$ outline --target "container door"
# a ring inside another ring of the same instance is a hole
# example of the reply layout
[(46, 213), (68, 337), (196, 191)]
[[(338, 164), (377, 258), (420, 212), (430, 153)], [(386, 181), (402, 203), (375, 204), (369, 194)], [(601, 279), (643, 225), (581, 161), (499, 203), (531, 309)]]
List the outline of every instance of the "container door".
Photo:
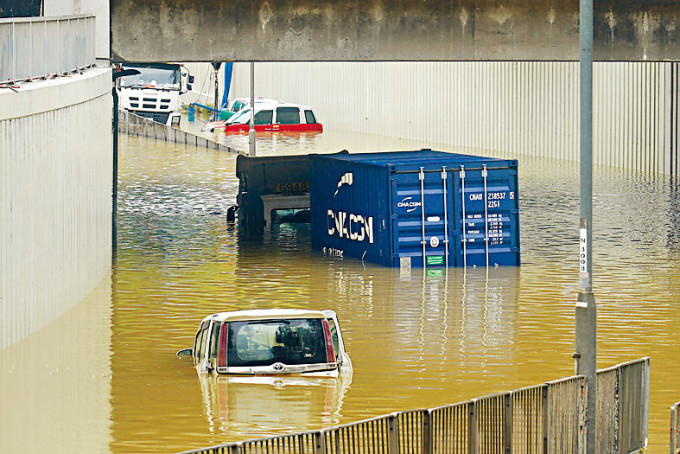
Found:
[(458, 228), (452, 235), (456, 249), (455, 260), (457, 266), (492, 266), (505, 265), (516, 266), (520, 264), (519, 245), (519, 230), (517, 188), (517, 172), (515, 168), (495, 168), (484, 165), (473, 165), (467, 168), (462, 166), (454, 171), (452, 184), (455, 209), (455, 224)]
[(451, 217), (453, 207), (450, 195), (451, 175), (445, 167), (425, 170), (422, 166), (418, 171), (393, 172), (392, 179), (393, 245), (393, 266), (406, 266), (440, 268), (448, 266), (452, 256), (449, 244)]

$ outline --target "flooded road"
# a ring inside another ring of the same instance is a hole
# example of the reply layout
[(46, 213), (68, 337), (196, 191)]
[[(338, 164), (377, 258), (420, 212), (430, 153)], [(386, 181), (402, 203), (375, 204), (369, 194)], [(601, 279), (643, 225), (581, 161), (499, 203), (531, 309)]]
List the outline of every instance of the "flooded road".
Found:
[[(441, 275), (424, 275), (416, 268), (409, 274), (354, 260), (328, 259), (310, 248), (310, 228), (282, 226), (257, 243), (241, 242), (234, 228), (225, 222), (226, 209), (236, 202), (235, 155), (183, 147), (142, 138), (120, 136), (119, 251), (109, 291), (95, 297), (109, 309), (85, 312), (84, 321), (99, 337), (89, 356), (55, 352), (74, 364), (72, 373), (64, 374), (64, 389), (79, 389), (78, 373), (94, 362), (101, 386), (89, 394), (101, 397), (95, 409), (81, 403), (81, 419), (97, 427), (100, 452), (172, 452), (255, 437), (321, 428), (401, 410), (432, 407), (572, 375), (574, 305), (578, 291), (578, 165), (531, 158), (519, 158), (522, 268), (452, 269)], [(669, 405), (680, 399), (680, 337), (677, 332), (680, 321), (680, 192), (666, 177), (596, 169), (594, 192), (594, 288), (598, 309), (598, 368), (645, 356), (651, 357), (650, 452), (668, 452)], [(175, 351), (191, 345), (200, 319), (213, 312), (264, 307), (332, 309), (338, 313), (354, 368), (352, 380), (246, 382), (199, 378), (189, 362), (175, 358)], [(404, 143), (381, 138), (328, 131), (318, 136), (258, 138), (261, 154), (412, 149), (431, 144)], [(42, 332), (16, 346), (6, 363), (36, 350), (36, 340), (72, 335), (73, 328), (46, 335)], [(85, 436), (55, 429), (45, 437), (52, 440), (53, 452), (69, 452), (59, 438)], [(20, 409), (20, 396), (9, 396), (4, 386), (1, 406)], [(59, 404), (69, 398), (51, 397)], [(36, 409), (48, 403), (32, 402)], [(0, 378), (9, 384), (7, 371)]]
[[(577, 271), (578, 165), (520, 158), (522, 268), (455, 270), (441, 276), (424, 276), (416, 269), (410, 275), (353, 260), (331, 260), (310, 249), (310, 229), (285, 227), (266, 235), (262, 243), (241, 243), (234, 229), (224, 223), (224, 211), (235, 199), (234, 157), (210, 151), (173, 150), (167, 146), (129, 137), (122, 145), (120, 256), (114, 273), (112, 363), (112, 451), (175, 450), (349, 422), (398, 410), (431, 407), (572, 375), (574, 301), (578, 290)], [(599, 313), (599, 368), (642, 356), (652, 357), (652, 387), (650, 419), (650, 452), (659, 452), (667, 440), (668, 406), (680, 397), (677, 326), (680, 321), (680, 242), (677, 192), (666, 179), (608, 171), (596, 173), (594, 245), (595, 292)], [(172, 356), (177, 349), (190, 346), (199, 319), (212, 312), (257, 307), (331, 308), (339, 313), (355, 368), (351, 383), (314, 383), (246, 384), (200, 380), (190, 366)], [(348, 135), (330, 132), (309, 137), (264, 136), (258, 140), (260, 155), (309, 152), (388, 150), (418, 147), (372, 137), (342, 138)], [(243, 150), (243, 135), (231, 143)]]

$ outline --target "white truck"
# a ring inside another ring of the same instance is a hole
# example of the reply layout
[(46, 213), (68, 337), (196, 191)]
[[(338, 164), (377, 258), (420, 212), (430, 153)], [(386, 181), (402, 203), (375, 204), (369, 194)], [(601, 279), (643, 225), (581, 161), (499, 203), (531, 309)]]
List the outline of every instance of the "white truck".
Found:
[(133, 69), (139, 71), (139, 74), (125, 76), (118, 79), (116, 85), (120, 107), (135, 114), (169, 126), (175, 125), (179, 126), (181, 118), (181, 109), (182, 105), (180, 95), (192, 89), (193, 78), (185, 67), (176, 63), (123, 63), (119, 65), (122, 69)]

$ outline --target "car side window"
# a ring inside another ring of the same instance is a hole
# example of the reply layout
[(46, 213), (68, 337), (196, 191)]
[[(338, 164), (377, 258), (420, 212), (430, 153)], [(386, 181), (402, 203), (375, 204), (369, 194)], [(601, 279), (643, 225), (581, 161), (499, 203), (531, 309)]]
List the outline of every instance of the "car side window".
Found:
[(214, 323), (212, 329), (211, 336), (210, 334), (210, 339), (209, 358), (217, 358), (219, 339), (222, 323)]
[(257, 125), (270, 124), (272, 123), (273, 111), (271, 110), (265, 110), (259, 112), (255, 114), (255, 122), (253, 122)]
[(316, 119), (313, 112), (310, 110), (304, 110), (306, 121), (309, 124), (313, 124), (317, 123)]
[(276, 110), (276, 124), (300, 124), (300, 113), (299, 108), (295, 107), (277, 107)]
[(196, 342), (195, 355), (197, 362), (203, 359), (205, 355), (205, 351), (207, 342), (208, 333), (208, 329), (209, 323), (204, 323), (201, 327), (197, 335)]
[(329, 324), (331, 336), (332, 341), (336, 359), (339, 358), (340, 354), (339, 347), (339, 342), (337, 328), (332, 318), (327, 319), (327, 320)]

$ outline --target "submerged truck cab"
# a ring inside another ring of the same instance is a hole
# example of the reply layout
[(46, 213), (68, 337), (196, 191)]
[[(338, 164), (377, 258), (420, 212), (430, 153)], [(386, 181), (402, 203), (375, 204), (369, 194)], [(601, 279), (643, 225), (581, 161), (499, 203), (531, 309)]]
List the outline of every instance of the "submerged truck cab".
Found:
[(284, 309), (270, 309), (227, 312), (213, 314), (203, 319), (196, 334), (193, 347), (178, 351), (178, 357), (191, 357), (198, 372), (231, 375), (293, 375), (335, 377), (346, 371), (351, 371), (351, 361), (346, 352), (337, 316), (333, 310), (319, 311)]
[(140, 73), (119, 78), (116, 83), (116, 87), (120, 107), (135, 114), (169, 126), (175, 125), (179, 126), (181, 118), (181, 102), (180, 95), (190, 90), (193, 78), (182, 65), (174, 63), (124, 63), (120, 65), (121, 69), (135, 69)]

